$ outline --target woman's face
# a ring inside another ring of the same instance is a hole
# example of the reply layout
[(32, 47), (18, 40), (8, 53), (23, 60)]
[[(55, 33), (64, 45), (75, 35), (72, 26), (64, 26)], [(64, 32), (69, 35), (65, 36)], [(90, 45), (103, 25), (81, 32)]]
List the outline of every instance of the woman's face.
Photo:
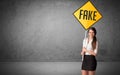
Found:
[(93, 30), (90, 29), (88, 33), (88, 36), (93, 38), (95, 34)]

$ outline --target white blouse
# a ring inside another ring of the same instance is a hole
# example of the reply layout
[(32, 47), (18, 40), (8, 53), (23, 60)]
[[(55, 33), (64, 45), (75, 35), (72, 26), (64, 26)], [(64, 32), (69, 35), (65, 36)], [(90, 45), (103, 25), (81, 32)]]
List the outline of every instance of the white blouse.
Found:
[[(84, 47), (88, 50), (93, 50), (92, 45), (92, 41), (93, 39), (89, 41), (89, 44), (88, 42), (88, 38), (85, 38), (83, 41), (83, 47)], [(96, 49), (95, 47), (94, 51), (97, 55), (98, 49), (98, 41), (96, 41)], [(85, 55), (91, 55), (87, 52), (85, 52)]]

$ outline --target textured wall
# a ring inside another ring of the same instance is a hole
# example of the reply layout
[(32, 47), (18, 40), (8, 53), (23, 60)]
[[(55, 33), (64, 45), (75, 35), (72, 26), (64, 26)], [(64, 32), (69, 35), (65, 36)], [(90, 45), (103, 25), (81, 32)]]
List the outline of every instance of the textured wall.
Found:
[[(0, 1), (0, 61), (81, 61), (81, 57), (80, 54), (82, 46), (82, 41), (84, 37), (84, 33), (85, 31), (81, 25), (78, 22), (73, 15), (73, 12), (85, 3), (88, 0), (7, 0)], [(92, 1), (97, 8), (101, 13), (104, 17), (98, 22), (94, 25), (98, 31), (97, 35), (99, 42), (99, 52), (97, 58), (100, 61), (120, 61), (120, 57), (119, 59), (120, 53), (120, 45), (119, 47), (120, 38), (119, 40), (120, 34), (120, 27), (119, 23), (120, 23), (119, 19), (120, 13), (119, 15), (120, 9), (119, 5), (117, 1), (116, 2), (111, 0), (107, 1), (103, 0), (95, 0), (93, 1)]]

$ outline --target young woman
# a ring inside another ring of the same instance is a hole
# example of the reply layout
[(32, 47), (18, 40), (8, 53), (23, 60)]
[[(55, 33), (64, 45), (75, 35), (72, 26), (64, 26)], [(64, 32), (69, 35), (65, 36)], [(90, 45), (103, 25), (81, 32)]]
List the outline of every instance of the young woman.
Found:
[(81, 68), (82, 74), (83, 75), (95, 75), (96, 68), (97, 66), (97, 62), (96, 57), (98, 50), (98, 42), (96, 36), (97, 31), (96, 30), (94, 27), (90, 27), (87, 32), (88, 33), (88, 37), (83, 40), (83, 47), (81, 53), (81, 54), (84, 58), (83, 59)]

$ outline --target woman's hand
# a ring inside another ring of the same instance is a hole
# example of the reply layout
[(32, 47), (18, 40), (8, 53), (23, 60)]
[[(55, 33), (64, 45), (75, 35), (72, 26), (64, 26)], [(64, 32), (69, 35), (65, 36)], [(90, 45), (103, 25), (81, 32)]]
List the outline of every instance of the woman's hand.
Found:
[(85, 55), (84, 54), (86, 50), (85, 49), (87, 48), (83, 47), (81, 54), (81, 55)]
[(89, 50), (89, 53), (92, 54), (93, 52), (93, 50)]
[(96, 56), (96, 54), (93, 50), (89, 50), (89, 53), (92, 55)]
[(84, 51), (82, 51), (81, 54), (82, 56), (84, 53)]
[(87, 50), (84, 46), (82, 50), (82, 51), (86, 52)]
[(87, 50), (84, 46), (81, 53), (81, 55), (82, 55), (86, 52), (92, 55), (96, 56), (96, 53), (92, 50)]
[(84, 50), (82, 51), (87, 52), (92, 55), (96, 56), (96, 52), (95, 54), (93, 50), (88, 50), (85, 48), (82, 49)]
[(93, 50), (88, 50), (85, 48), (83, 48), (83, 51), (86, 52), (91, 53), (89, 54), (93, 53)]

